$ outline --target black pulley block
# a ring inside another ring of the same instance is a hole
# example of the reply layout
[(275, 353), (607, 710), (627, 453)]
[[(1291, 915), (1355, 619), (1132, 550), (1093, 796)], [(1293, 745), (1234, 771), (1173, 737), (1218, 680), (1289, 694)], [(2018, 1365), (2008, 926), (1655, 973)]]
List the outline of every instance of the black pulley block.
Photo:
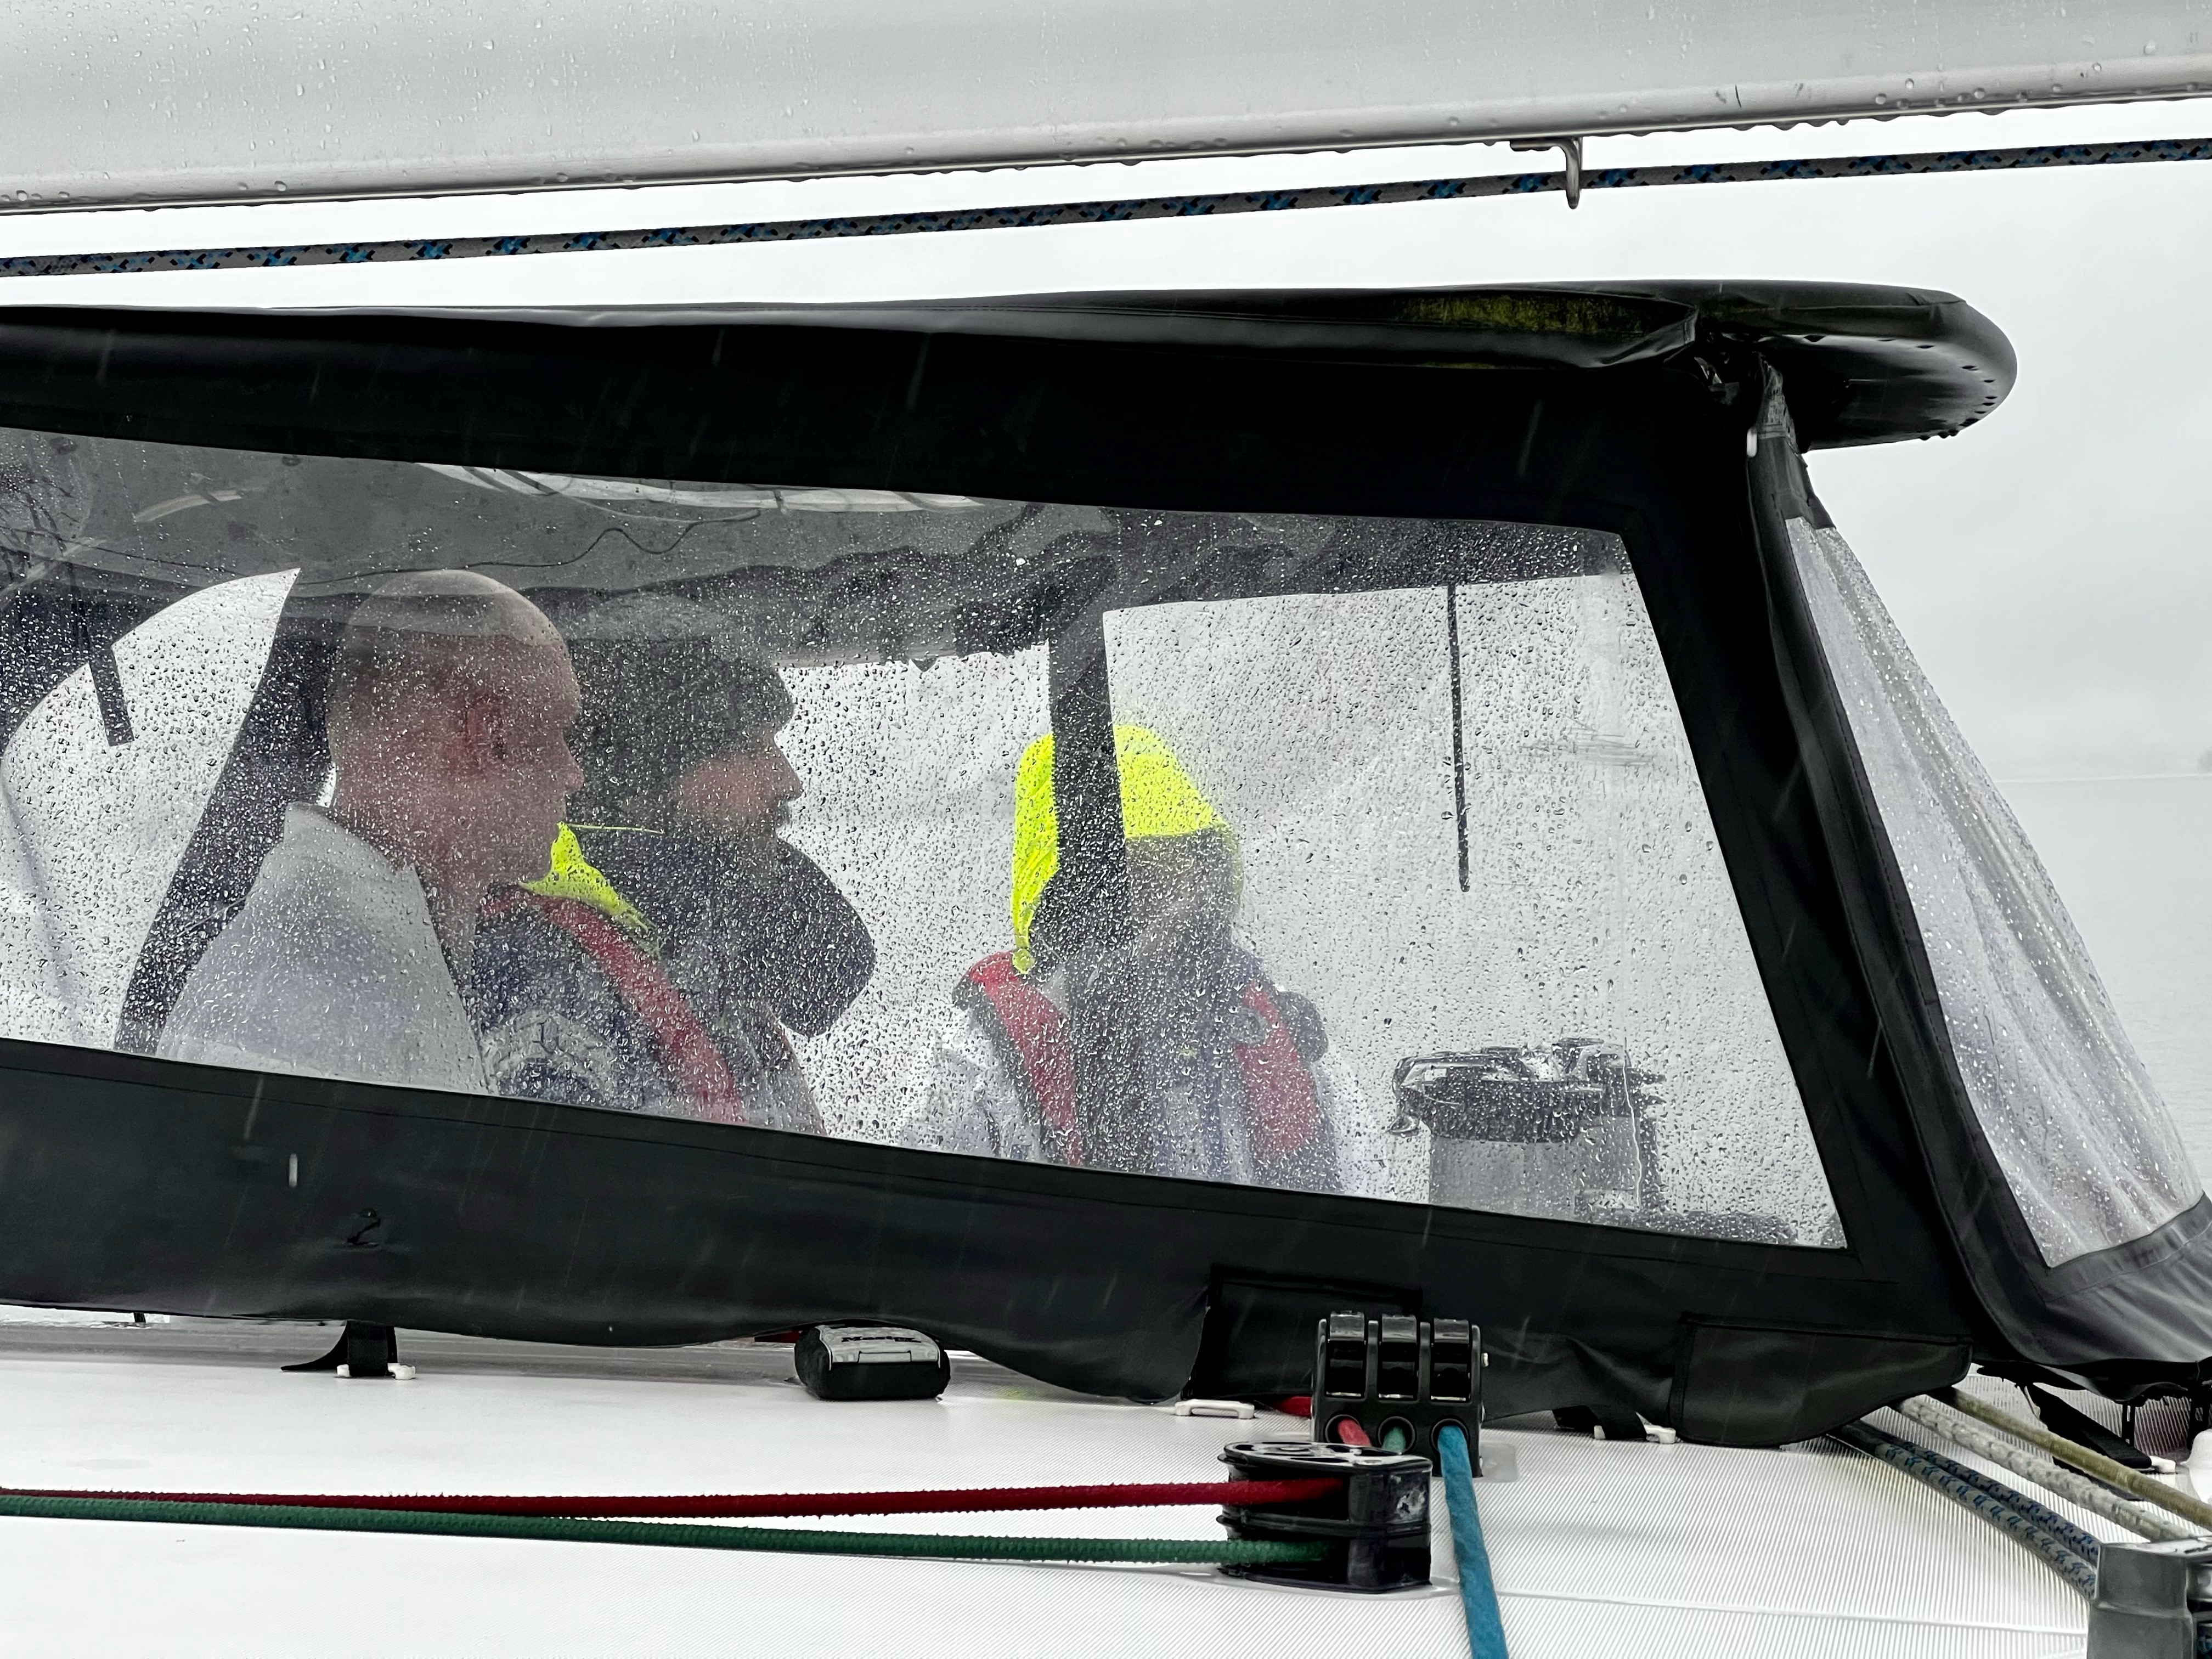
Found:
[(1238, 1577), (1370, 1592), (1426, 1584), (1430, 1576), (1430, 1462), (1424, 1457), (1376, 1449), (1296, 1441), (1231, 1443), (1220, 1455), (1239, 1480), (1273, 1481), (1341, 1475), (1341, 1481), (1322, 1496), (1293, 1502), (1225, 1506), (1218, 1517), (1232, 1538), (1324, 1544), (1328, 1551), (1318, 1561), (1231, 1565), (1222, 1570)]

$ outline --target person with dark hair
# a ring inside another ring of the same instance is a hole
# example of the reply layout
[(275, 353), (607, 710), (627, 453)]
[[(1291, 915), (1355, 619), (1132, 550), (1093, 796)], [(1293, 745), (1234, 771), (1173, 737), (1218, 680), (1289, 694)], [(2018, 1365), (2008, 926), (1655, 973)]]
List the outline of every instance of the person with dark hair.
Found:
[(334, 777), (328, 807), (294, 804), (240, 909), (193, 967), (163, 1028), (156, 1052), (167, 1058), (482, 1093), (488, 1080), (463, 993), (477, 949), (480, 905), (493, 890), (541, 874), (566, 799), (583, 781), (564, 738), (579, 709), (577, 684), (562, 639), (538, 608), (509, 587), (466, 571), (405, 574), (386, 583), (357, 607), (341, 640), (331, 681), (327, 726)]
[[(835, 884), (781, 835), (803, 787), (776, 741), (793, 708), (782, 677), (716, 612), (672, 596), (638, 595), (606, 602), (568, 626), (585, 708), (574, 737), (588, 784), (554, 847), (550, 873), (506, 902), (500, 945), (479, 976), (489, 1054), (503, 1091), (818, 1133), (823, 1122), (787, 1035), (823, 1033), (866, 985), (875, 955), (868, 929)], [(564, 928), (599, 971), (588, 971), (530, 920)], [(658, 987), (644, 996), (623, 988), (651, 979)]]

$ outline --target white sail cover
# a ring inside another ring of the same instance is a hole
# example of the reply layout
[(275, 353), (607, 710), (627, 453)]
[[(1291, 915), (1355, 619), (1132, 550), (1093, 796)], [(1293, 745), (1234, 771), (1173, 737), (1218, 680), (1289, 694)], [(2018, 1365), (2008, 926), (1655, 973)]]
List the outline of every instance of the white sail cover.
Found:
[(580, 0), (557, 8), (511, 0), (215, 0), (179, 7), (134, 0), (15, 0), (0, 96), (0, 202), (16, 209), (869, 173), (1188, 154), (1288, 151), (1525, 136), (1590, 134), (2181, 95), (2212, 88), (2212, 0), (1594, 0), (1568, 8), (1507, 0)]

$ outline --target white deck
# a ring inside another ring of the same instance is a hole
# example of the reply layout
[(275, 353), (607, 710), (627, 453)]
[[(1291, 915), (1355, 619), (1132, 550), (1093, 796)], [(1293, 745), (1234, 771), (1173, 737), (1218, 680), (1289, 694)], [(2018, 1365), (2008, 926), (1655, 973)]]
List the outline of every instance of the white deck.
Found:
[[(279, 1373), (276, 1364), (319, 1353), (332, 1329), (184, 1322), (137, 1328), (0, 1326), (0, 1485), (150, 1489), (527, 1492), (792, 1492), (1225, 1478), (1214, 1454), (1224, 1441), (1303, 1435), (1297, 1420), (1213, 1421), (1065, 1393), (966, 1358), (942, 1402), (826, 1405), (791, 1382), (787, 1349), (741, 1343), (670, 1352), (564, 1350), (402, 1334), (421, 1376), (407, 1384)], [(401, 1654), (726, 1653), (853, 1656), (1465, 1654), (1439, 1487), (1434, 1587), (1379, 1597), (1253, 1585), (1206, 1570), (865, 1560), (605, 1546), (0, 1519), (0, 1649), (9, 1653)], [(1814, 1446), (1773, 1452), (1603, 1443), (1536, 1428), (1492, 1431), (1518, 1471), (1478, 1488), (1513, 1659), (1565, 1659), (1613, 1651), (1665, 1659), (1764, 1654), (1913, 1659), (2051, 1659), (2081, 1653), (2085, 1605), (2051, 1570), (1994, 1528), (1869, 1458)], [(1206, 1508), (769, 1523), (1056, 1534), (1221, 1536)]]

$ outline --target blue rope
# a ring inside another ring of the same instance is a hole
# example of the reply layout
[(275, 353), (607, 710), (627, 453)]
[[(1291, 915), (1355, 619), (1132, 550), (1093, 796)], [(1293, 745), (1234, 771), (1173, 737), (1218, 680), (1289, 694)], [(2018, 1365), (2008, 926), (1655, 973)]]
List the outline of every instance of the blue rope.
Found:
[[(59, 253), (0, 258), (0, 276), (60, 276), (518, 257), (540, 254), (846, 239), (1395, 204), (1564, 191), (1565, 172), (1536, 172), (1403, 182), (760, 222), (614, 231), (118, 252)], [(2212, 160), (2212, 140), (2156, 140), (1912, 154), (1589, 170), (1581, 178), (1585, 191)]]
[(1480, 1526), (1466, 1437), (1457, 1424), (1446, 1424), (1438, 1430), (1437, 1438), (1440, 1470), (1444, 1486), (1461, 1592), (1473, 1659), (1508, 1659), (1499, 1606)]

